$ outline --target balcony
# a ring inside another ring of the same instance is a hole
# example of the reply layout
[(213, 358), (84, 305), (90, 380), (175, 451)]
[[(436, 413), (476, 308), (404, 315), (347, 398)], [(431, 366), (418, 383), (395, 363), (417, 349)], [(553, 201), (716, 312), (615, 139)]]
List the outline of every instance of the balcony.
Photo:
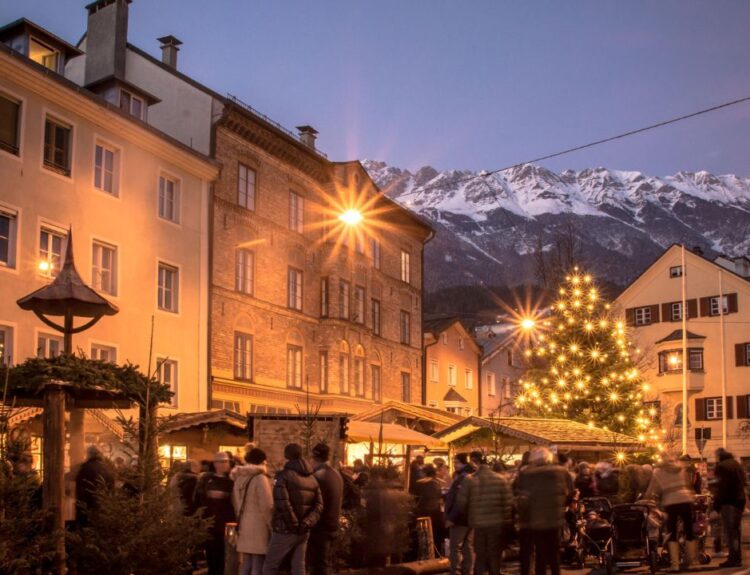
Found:
[[(682, 370), (674, 370), (661, 373), (657, 376), (653, 382), (658, 391), (663, 393), (670, 392), (682, 392)], [(704, 371), (695, 370), (687, 372), (687, 388), (688, 392), (698, 392), (704, 389), (706, 375)]]

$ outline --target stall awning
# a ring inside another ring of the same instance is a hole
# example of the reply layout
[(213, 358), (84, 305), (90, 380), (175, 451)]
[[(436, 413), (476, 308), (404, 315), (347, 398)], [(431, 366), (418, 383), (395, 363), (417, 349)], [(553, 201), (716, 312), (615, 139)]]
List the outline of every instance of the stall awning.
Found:
[[(446, 444), (440, 440), (411, 429), (396, 424), (384, 423), (382, 426), (382, 443), (418, 446), (422, 446), (430, 448), (445, 448)], [(347, 436), (350, 441), (359, 442), (377, 442), (380, 440), (381, 428), (381, 424), (376, 422), (360, 421), (350, 421), (348, 425), (348, 432)]]

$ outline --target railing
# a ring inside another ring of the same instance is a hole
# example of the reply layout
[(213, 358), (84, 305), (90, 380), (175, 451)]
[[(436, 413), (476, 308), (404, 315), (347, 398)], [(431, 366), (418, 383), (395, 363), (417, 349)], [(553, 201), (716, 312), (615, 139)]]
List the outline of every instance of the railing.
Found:
[(122, 441), (124, 437), (124, 431), (120, 425), (105, 414), (95, 409), (86, 409), (86, 413), (96, 420), (116, 436)]
[(299, 136), (272, 119), (241, 100), (235, 96), (227, 94), (227, 99), (245, 110), (255, 116), (270, 124), (296, 141), (304, 145), (312, 151), (324, 158), (328, 159), (328, 155), (314, 147), (308, 146), (301, 140)]

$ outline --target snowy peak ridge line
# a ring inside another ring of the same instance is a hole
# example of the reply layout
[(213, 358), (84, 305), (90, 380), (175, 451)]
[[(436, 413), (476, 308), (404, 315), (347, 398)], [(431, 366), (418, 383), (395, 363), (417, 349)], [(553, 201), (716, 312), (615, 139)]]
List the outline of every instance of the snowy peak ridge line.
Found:
[(454, 170), (440, 172), (427, 165), (414, 173), (376, 161), (364, 160), (363, 164), (374, 180), (387, 195), (418, 212), (433, 210), (466, 215), (477, 221), (485, 220), (488, 212), (501, 208), (524, 218), (532, 219), (543, 214), (571, 213), (581, 215), (613, 217), (613, 211), (623, 211), (638, 220), (639, 213), (650, 204), (664, 208), (692, 198), (712, 203), (750, 211), (750, 179), (731, 175), (716, 176), (705, 171), (691, 172), (679, 172), (672, 176), (660, 177), (648, 176), (638, 172), (591, 168), (579, 171), (567, 170), (559, 174), (533, 164), (525, 164), (482, 178), (482, 172)]

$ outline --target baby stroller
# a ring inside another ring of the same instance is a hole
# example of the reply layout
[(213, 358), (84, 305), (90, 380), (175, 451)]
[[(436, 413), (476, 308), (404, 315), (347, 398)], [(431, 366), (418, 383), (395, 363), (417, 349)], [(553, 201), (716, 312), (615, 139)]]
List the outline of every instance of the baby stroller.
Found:
[[(700, 565), (708, 565), (711, 561), (711, 557), (706, 548), (706, 541), (709, 529), (709, 515), (711, 507), (711, 500), (709, 495), (697, 495), (693, 503), (693, 531), (695, 539), (697, 542), (697, 560)], [(684, 533), (680, 529), (677, 539), (680, 544), (680, 548), (681, 564), (685, 565), (686, 561), (685, 541)], [(664, 540), (664, 545), (661, 556), (661, 561), (664, 566), (669, 565), (670, 560), (668, 552), (666, 548), (666, 542), (669, 538), (670, 534), (666, 531), (663, 536)]]
[(651, 573), (656, 573), (660, 563), (657, 549), (658, 545), (658, 534), (659, 530), (654, 521), (655, 506), (644, 502), (640, 502), (632, 504), (622, 504), (613, 506), (611, 519), (612, 531), (611, 560), (604, 564), (608, 574), (614, 567), (639, 567), (647, 564)]

